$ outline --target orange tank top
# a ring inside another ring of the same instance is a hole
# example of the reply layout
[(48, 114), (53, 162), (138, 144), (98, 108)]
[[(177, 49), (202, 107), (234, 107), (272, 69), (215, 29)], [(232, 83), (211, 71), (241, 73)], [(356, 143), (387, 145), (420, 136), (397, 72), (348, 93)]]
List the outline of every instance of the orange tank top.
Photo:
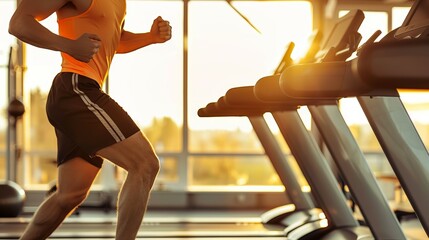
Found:
[(102, 86), (109, 70), (111, 62), (119, 44), (126, 8), (126, 0), (93, 0), (90, 6), (86, 11), (79, 15), (58, 20), (59, 31), (59, 35), (71, 39), (76, 39), (85, 33), (97, 34), (101, 39), (101, 44), (99, 50), (90, 62), (86, 63), (77, 60), (65, 53), (61, 52), (62, 60), (62, 72), (72, 72), (77, 73), (95, 80)]

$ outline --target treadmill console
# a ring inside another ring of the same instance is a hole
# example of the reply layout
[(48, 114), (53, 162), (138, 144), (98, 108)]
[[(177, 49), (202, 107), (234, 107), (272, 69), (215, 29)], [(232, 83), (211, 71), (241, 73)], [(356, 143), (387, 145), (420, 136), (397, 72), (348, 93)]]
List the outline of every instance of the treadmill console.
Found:
[[(358, 35), (358, 31), (365, 17), (362, 10), (352, 10), (346, 15), (339, 19), (335, 25), (327, 38), (323, 43), (321, 49), (317, 54), (315, 59), (325, 59), (327, 54), (336, 54), (341, 51), (350, 47), (350, 39)], [(358, 43), (356, 43), (357, 48)]]
[(416, 0), (404, 21), (401, 27), (396, 30), (395, 37), (397, 39), (421, 38), (429, 37), (429, 0)]
[(370, 85), (384, 89), (389, 88), (395, 89), (399, 88), (406, 89), (429, 89), (429, 73), (428, 69), (429, 63), (429, 58), (427, 53), (429, 52), (429, 0), (416, 0), (410, 10), (401, 27), (394, 31), (394, 39), (389, 38), (388, 41), (373, 44), (362, 51), (359, 57), (357, 68), (362, 79)]
[[(358, 31), (365, 17), (362, 10), (355, 10), (350, 12), (341, 18), (340, 18), (332, 30), (329, 36), (323, 44), (322, 50), (317, 55), (319, 63), (303, 64), (294, 65), (286, 69), (280, 77), (279, 84), (284, 93), (294, 98), (311, 98), (322, 99), (326, 98), (330, 99), (343, 89), (344, 85), (343, 75), (345, 72), (345, 66), (343, 61), (351, 55), (354, 47), (359, 45), (351, 39), (356, 39), (356, 36), (360, 36)], [(332, 75), (332, 72), (338, 72), (339, 74)], [(321, 65), (320, 62), (325, 62)]]

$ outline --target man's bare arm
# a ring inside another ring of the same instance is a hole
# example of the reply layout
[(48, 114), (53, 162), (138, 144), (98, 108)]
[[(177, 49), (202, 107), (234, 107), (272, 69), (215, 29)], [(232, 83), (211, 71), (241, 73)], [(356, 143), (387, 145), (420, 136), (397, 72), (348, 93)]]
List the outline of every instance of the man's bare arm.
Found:
[(22, 0), (12, 17), (9, 24), (9, 33), (15, 36), (19, 39), (29, 44), (42, 48), (57, 51), (61, 51), (69, 54), (80, 61), (88, 62), (99, 47), (99, 38), (93, 34), (85, 34), (75, 41), (65, 38), (53, 33), (38, 22), (48, 17), (56, 12), (69, 2), (73, 2), (73, 0), (36, 0)]
[(122, 31), (120, 43), (117, 50), (118, 53), (125, 53), (130, 52), (155, 43), (162, 43), (167, 41), (171, 39), (171, 27), (168, 21), (163, 20), (160, 16), (154, 20), (154, 21), (152, 26), (150, 32), (144, 33), (132, 33), (124, 30)]

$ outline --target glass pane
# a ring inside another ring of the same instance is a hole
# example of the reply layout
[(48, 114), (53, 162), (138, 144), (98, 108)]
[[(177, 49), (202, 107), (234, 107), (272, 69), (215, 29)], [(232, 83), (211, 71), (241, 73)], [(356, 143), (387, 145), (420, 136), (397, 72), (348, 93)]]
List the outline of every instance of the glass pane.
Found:
[[(244, 131), (238, 128), (236, 130), (228, 129), (209, 130), (201, 131), (192, 131), (192, 140), (191, 149), (209, 153), (214, 152), (216, 153), (221, 152), (228, 153), (241, 151), (244, 152), (262, 152), (262, 147), (256, 135), (253, 131)], [(250, 125), (247, 120), (244, 124)]]
[[(230, 88), (239, 86), (252, 85), (260, 78), (272, 74), (283, 55), (288, 44), (292, 41), (297, 44), (293, 56), (296, 59), (303, 55), (307, 46), (307, 42), (312, 30), (312, 7), (310, 3), (305, 1), (293, 1), (281, 2), (267, 1), (259, 2), (239, 1), (233, 2), (234, 6), (246, 16), (249, 20), (260, 32), (257, 31), (239, 15), (225, 1), (191, 1), (189, 7), (189, 104), (189, 150), (197, 152), (224, 151), (235, 152), (263, 152), (258, 141), (252, 132), (252, 128), (247, 118), (200, 118), (197, 114), (198, 109), (211, 102), (215, 101)], [(226, 142), (237, 141), (243, 141), (230, 146), (226, 146), (223, 151), (218, 145), (223, 137)]]
[[(269, 186), (278, 186), (283, 187), (279, 177), (267, 156), (214, 156), (206, 156), (190, 157), (190, 164), (194, 167), (191, 173), (190, 186), (194, 187), (203, 186), (267, 186), (266, 190), (271, 188)], [(296, 162), (292, 156), (288, 155), (288, 161), (295, 173), (299, 183), (303, 187), (308, 187), (308, 184)], [(263, 187), (258, 189), (264, 189)]]
[(46, 189), (43, 184), (54, 184), (57, 177), (56, 155), (50, 156), (39, 153), (36, 153), (31, 155), (27, 155), (28, 160), (26, 166), (24, 167), (25, 171), (25, 175), (29, 177), (27, 181), (31, 183), (31, 188), (35, 188), (39, 185), (42, 189)]
[(392, 8), (392, 28), (394, 29), (400, 27), (405, 19), (410, 9), (410, 7), (396, 7)]
[(349, 127), (352, 133), (363, 152), (382, 152), (381, 147), (361, 107), (356, 98), (345, 98), (340, 100), (340, 106), (341, 112)]
[(190, 163), (193, 167), (191, 181), (190, 185), (195, 186), (203, 185), (206, 186), (242, 186), (265, 185), (282, 185), (279, 178), (268, 159), (264, 156), (247, 157), (221, 156), (205, 156), (203, 157), (190, 157)]
[(400, 95), (405, 107), (417, 130), (422, 140), (427, 147), (429, 147), (429, 93), (426, 91), (400, 91)]
[(178, 180), (178, 170), (177, 172), (178, 166), (178, 159), (176, 158), (159, 156), (160, 162), (160, 172), (157, 178), (157, 181), (159, 185), (163, 182), (177, 182)]
[(8, 92), (7, 84), (8, 70), (7, 66), (9, 58), (10, 47), (16, 43), (15, 38), (8, 33), (8, 28), (9, 20), (15, 9), (16, 5), (16, 0), (2, 0), (0, 3), (0, 180), (4, 180), (6, 177), (6, 155), (7, 121), (7, 115), (6, 108), (8, 104), (8, 98), (7, 100)]
[(372, 153), (367, 153), (365, 154), (365, 158), (367, 161), (375, 176), (381, 176), (394, 175), (393, 169), (392, 168), (383, 152), (374, 152)]
[(137, 51), (127, 54), (117, 54), (112, 64), (109, 79), (109, 94), (126, 109), (130, 115), (145, 132), (157, 151), (181, 151), (182, 147), (183, 101), (183, 3), (179, 1), (127, 1), (127, 14), (125, 24), (125, 29), (134, 32), (148, 32), (153, 21), (158, 15), (169, 21), (173, 29), (173, 38), (166, 43), (149, 46)]

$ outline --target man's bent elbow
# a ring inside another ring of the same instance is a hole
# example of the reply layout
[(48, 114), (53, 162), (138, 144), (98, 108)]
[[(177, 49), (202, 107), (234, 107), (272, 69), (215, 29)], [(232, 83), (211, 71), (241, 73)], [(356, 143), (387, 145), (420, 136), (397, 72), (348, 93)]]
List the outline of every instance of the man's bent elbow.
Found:
[(15, 36), (15, 25), (13, 21), (11, 20), (9, 23), (8, 31), (9, 33), (10, 34), (14, 36)]
[(28, 32), (28, 31), (32, 31), (30, 26), (32, 26), (28, 19), (32, 19), (32, 18), (22, 14), (17, 14), (15, 13), (10, 20), (8, 30), (10, 34), (22, 40)]
[(21, 27), (20, 26), (19, 21), (18, 21), (13, 18), (12, 18), (9, 23), (9, 26), (8, 30), (9, 34), (10, 34), (18, 38), (20, 38), (20, 31)]

